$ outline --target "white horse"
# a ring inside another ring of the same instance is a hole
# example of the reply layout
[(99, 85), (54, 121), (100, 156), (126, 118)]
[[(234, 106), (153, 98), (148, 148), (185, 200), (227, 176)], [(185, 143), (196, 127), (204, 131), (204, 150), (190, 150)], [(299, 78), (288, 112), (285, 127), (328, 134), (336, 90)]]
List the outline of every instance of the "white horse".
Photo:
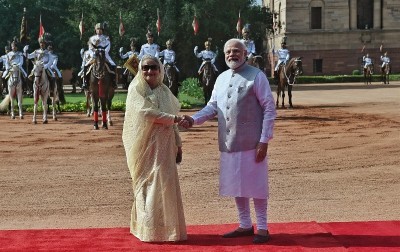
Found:
[(13, 63), (9, 72), (8, 85), (8, 87), (10, 100), (11, 108), (10, 107), (11, 113), (11, 118), (15, 120), (14, 107), (14, 99), (16, 98), (18, 102), (19, 114), (19, 118), (23, 120), (22, 105), (23, 94), (22, 83), (22, 78), (20, 69), (18, 65)]
[[(37, 123), (36, 119), (37, 107), (39, 99), (40, 98), (42, 102), (43, 114), (43, 122), (44, 124), (48, 123), (47, 116), (47, 101), (50, 95), (50, 83), (47, 76), (44, 66), (43, 61), (37, 60), (34, 64), (33, 70), (34, 76), (33, 88), (34, 94), (34, 113), (32, 122), (36, 124)], [(53, 95), (51, 98), (52, 102), (53, 114), (53, 120), (57, 120), (56, 114), (56, 110), (55, 106), (56, 104), (56, 100), (58, 96), (57, 91), (57, 85), (54, 85)]]

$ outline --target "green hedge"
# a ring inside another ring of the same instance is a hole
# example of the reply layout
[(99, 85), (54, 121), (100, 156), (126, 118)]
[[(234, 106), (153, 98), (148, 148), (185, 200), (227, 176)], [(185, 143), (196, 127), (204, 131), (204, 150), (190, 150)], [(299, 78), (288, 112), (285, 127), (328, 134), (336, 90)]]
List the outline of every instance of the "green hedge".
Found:
[[(335, 76), (300, 76), (296, 78), (296, 84), (303, 84), (322, 83), (337, 83), (358, 82), (364, 82), (364, 76), (362, 75), (337, 75)], [(397, 75), (390, 75), (389, 80), (392, 81), (400, 81), (400, 74), (395, 74)], [(372, 82), (381, 82), (381, 75), (373, 75), (372, 78)], [(269, 78), (269, 81), (273, 83), (273, 78)]]

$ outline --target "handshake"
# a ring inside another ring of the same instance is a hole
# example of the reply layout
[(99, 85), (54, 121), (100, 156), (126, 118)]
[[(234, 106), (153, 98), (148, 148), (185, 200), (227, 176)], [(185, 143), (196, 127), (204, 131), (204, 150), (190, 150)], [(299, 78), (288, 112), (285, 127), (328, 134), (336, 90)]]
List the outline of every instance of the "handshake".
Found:
[(176, 116), (175, 119), (175, 123), (178, 123), (178, 125), (187, 129), (192, 127), (194, 123), (194, 119), (191, 117), (187, 115), (182, 115), (184, 116)]

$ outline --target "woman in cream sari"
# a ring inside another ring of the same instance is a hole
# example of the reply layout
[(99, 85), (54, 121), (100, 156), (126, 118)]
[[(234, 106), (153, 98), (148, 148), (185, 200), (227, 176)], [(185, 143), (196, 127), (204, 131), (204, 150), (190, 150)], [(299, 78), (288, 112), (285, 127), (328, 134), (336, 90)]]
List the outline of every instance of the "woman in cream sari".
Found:
[(176, 123), (182, 119), (177, 116), (180, 108), (179, 102), (163, 83), (164, 69), (160, 61), (153, 56), (145, 55), (140, 62), (138, 73), (130, 85), (128, 92), (122, 138), (126, 154), (128, 167), (132, 178), (133, 194), (133, 204), (131, 215), (130, 232), (142, 241), (149, 242), (174, 241), (187, 240), (186, 228), (176, 163), (182, 158), (181, 141)]

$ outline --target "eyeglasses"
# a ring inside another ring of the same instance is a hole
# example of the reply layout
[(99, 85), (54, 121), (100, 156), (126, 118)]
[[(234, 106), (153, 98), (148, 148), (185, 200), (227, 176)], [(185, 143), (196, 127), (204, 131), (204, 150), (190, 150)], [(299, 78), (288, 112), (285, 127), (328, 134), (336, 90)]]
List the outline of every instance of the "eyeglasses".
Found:
[(142, 70), (145, 71), (153, 70), (154, 71), (159, 69), (159, 66), (157, 65), (142, 65)]

